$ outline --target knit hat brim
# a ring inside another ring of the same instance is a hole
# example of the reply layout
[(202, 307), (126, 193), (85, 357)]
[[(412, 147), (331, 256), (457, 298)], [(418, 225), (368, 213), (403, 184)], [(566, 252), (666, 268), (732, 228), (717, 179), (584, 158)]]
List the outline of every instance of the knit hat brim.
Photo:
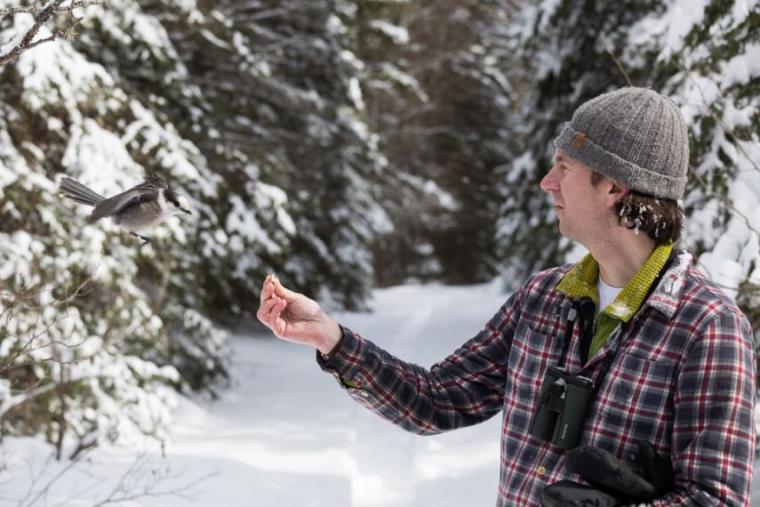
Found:
[[(648, 170), (622, 158), (596, 144), (583, 133), (574, 129), (571, 122), (567, 122), (554, 142), (555, 147), (565, 152), (569, 157), (582, 163), (591, 169), (631, 188), (660, 198), (678, 200), (683, 195), (687, 180), (686, 176), (675, 176), (658, 173)], [(646, 188), (642, 185), (646, 181)]]

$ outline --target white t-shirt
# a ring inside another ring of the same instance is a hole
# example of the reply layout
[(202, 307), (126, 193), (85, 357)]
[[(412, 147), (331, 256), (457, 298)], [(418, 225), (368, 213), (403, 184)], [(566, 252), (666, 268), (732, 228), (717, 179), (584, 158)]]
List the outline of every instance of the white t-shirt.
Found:
[(597, 288), (599, 299), (599, 306), (597, 310), (597, 313), (606, 308), (609, 304), (613, 302), (618, 295), (622, 290), (622, 288), (613, 287), (603, 282), (601, 276), (598, 276)]

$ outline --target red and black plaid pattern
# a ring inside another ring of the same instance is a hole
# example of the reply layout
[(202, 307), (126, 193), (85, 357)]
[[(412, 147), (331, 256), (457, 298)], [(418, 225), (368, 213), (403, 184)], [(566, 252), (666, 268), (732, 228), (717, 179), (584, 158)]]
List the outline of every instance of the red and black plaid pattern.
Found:
[[(613, 332), (600, 352), (585, 365), (580, 365), (577, 329), (571, 340), (567, 365), (570, 371), (596, 376), (604, 357), (617, 347), (617, 352), (586, 419), (581, 444), (603, 447), (624, 459), (632, 459), (638, 439), (650, 440), (661, 455), (671, 456), (675, 472), (676, 489), (650, 506), (749, 506), (754, 445), (753, 410), (755, 368), (752, 332), (744, 315), (717, 287), (692, 266), (690, 255), (681, 254), (628, 325)], [(528, 434), (529, 424), (536, 407), (542, 380), (548, 367), (559, 361), (566, 324), (564, 317), (572, 301), (553, 289), (572, 266), (565, 266), (538, 273), (510, 298), (478, 334), (444, 360), (427, 369), (400, 360), (346, 328), (339, 348), (328, 358), (317, 357), (322, 368), (334, 374), (355, 400), (392, 422), (418, 434), (432, 434), (481, 422), (502, 411), (501, 469), (497, 506), (538, 506), (544, 486), (562, 479), (580, 480), (564, 470), (563, 450)]]

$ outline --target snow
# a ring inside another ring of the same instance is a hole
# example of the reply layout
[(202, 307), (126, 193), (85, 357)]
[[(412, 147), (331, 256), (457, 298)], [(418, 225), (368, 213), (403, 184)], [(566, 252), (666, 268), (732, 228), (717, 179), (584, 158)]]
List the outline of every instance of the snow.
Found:
[(629, 32), (629, 42), (636, 46), (655, 38), (662, 38), (662, 50), (657, 58), (661, 61), (665, 61), (682, 48), (686, 37), (693, 27), (702, 23), (709, 0), (675, 0), (669, 4), (666, 12), (655, 16), (647, 16), (633, 26)]
[[(28, 166), (24, 160), (13, 146), (11, 139), (4, 127), (0, 132), (0, 163), (0, 192), (0, 197), (4, 196), (3, 188), (16, 181), (18, 173), (25, 170), (28, 172)], [(13, 205), (7, 200), (5, 205)]]
[[(5, 438), (0, 461), (1, 505), (92, 505), (108, 497), (123, 498), (127, 495), (117, 487), (122, 484), (138, 494), (133, 500), (113, 503), (125, 507), (162, 507), (222, 505), (227, 507), (274, 506), (388, 507), (494, 505), (498, 480), (500, 420), (497, 416), (481, 425), (431, 437), (420, 437), (400, 430), (361, 407), (342, 392), (332, 377), (318, 370), (312, 349), (278, 340), (256, 328), (240, 330), (232, 342), (234, 386), (213, 404), (180, 399), (169, 440), (162, 446), (146, 443), (128, 448), (100, 447), (72, 467), (50, 460), (51, 448), (32, 438)], [(496, 283), (464, 287), (402, 286), (374, 291), (374, 313), (338, 314), (334, 317), (399, 356), (419, 364), (431, 365), (476, 333), (505, 300)], [(753, 506), (760, 502), (760, 465), (755, 472)], [(150, 496), (139, 494), (143, 489), (151, 492)]]
[(552, 17), (556, 11), (560, 4), (560, 0), (544, 0), (540, 5), (541, 19), (539, 31), (543, 32), (547, 30), (549, 21)]
[(408, 44), (410, 40), (409, 32), (406, 28), (396, 25), (384, 20), (375, 19), (370, 22), (370, 26), (378, 30), (391, 39), (394, 43), (399, 45)]
[(281, 251), (281, 247), (277, 242), (272, 240), (256, 219), (254, 215), (248, 212), (248, 205), (237, 195), (232, 195), (229, 199), (231, 209), (227, 217), (226, 226), (226, 230), (230, 231), (233, 239), (230, 245), (234, 252), (238, 253), (242, 253), (246, 247), (240, 238), (246, 238), (249, 243), (252, 242), (260, 243), (269, 253), (276, 254)]
[[(24, 505), (92, 505), (105, 498), (140, 456), (146, 456), (147, 470), (202, 505), (485, 505), (493, 504), (498, 470), (498, 418), (476, 428), (425, 439), (403, 433), (350, 401), (314, 363), (312, 351), (266, 337), (243, 334), (233, 341), (235, 386), (216, 403), (181, 402), (165, 448), (147, 445), (143, 454), (131, 448), (103, 447), (70, 470), (60, 463), (46, 463), (51, 450), (33, 439), (6, 439), (0, 451), (0, 500), (17, 504), (33, 481), (40, 486), (60, 472), (66, 475), (48, 492), (33, 489)], [(119, 88), (118, 75), (88, 60), (63, 39), (24, 53), (17, 62), (25, 107), (35, 112), (55, 135), (66, 139), (62, 168), (107, 195), (138, 182), (145, 170), (132, 156), (151, 153), (160, 168), (182, 181), (195, 182), (195, 195), (216, 196), (218, 182), (199, 151), (160, 116)], [(342, 320), (407, 360), (430, 365), (474, 333), (505, 298), (492, 285), (459, 288), (403, 286), (376, 292), (376, 314), (342, 315)], [(715, 223), (721, 209), (714, 199), (691, 214), (688, 237), (701, 239), (709, 249), (700, 259), (701, 266), (732, 296), (748, 275), (760, 281), (760, 246), (756, 232), (760, 219), (759, 146), (755, 132), (744, 142), (720, 131), (708, 134), (712, 140), (696, 172), (703, 175), (732, 164), (737, 176), (728, 189), (732, 207), (741, 213), (724, 225)], [(135, 264), (128, 249), (108, 244), (104, 226), (82, 228), (70, 253), (58, 245), (59, 255), (43, 257), (47, 244), (24, 230), (0, 237), (0, 278), (21, 277), (34, 281), (42, 268), (61, 277), (81, 266), (90, 265), (99, 279), (123, 285), (123, 295), (114, 303), (121, 319), (136, 324), (120, 333), (118, 340), (158, 336), (163, 325), (131, 282)], [(113, 381), (91, 383), (103, 410), (83, 414), (85, 420), (99, 420), (104, 435), (112, 428), (138, 439), (134, 430), (149, 428), (170, 417), (177, 397), (162, 386), (144, 392), (136, 375), (177, 381), (177, 372), (134, 357), (116, 358), (99, 337), (83, 336), (83, 318), (72, 310), (54, 329), (56, 338), (75, 335), (82, 339), (80, 354), (92, 359), (71, 372), (76, 378), (106, 376)], [(226, 231), (216, 230), (203, 245), (209, 255), (224, 253), (226, 242), (239, 259), (232, 272), (243, 277), (262, 264), (253, 244), (272, 256), (287, 250), (289, 236), (309, 231), (308, 225), (287, 213), (287, 195), (279, 189), (262, 183), (245, 195), (232, 197)], [(760, 45), (752, 42), (714, 71), (691, 75), (675, 94), (697, 138), (702, 119), (712, 110), (720, 115), (728, 132), (751, 127), (758, 101), (725, 99), (760, 74)], [(164, 76), (168, 86), (188, 77), (160, 22), (141, 12), (136, 2), (124, 0), (87, 22), (85, 34), (95, 25), (125, 46), (135, 46), (134, 58), (175, 62)], [(683, 51), (684, 35), (704, 20), (706, 0), (674, 0), (667, 12), (647, 17), (629, 33), (636, 45), (657, 38), (662, 60)], [(45, 177), (46, 155), (27, 140), (15, 148), (4, 122), (18, 121), (18, 112), (9, 111), (0, 129), (0, 188), (18, 180), (21, 187), (40, 187), (42, 197), (54, 195), (54, 181)], [(361, 82), (353, 76), (347, 83), (352, 106), (339, 108), (339, 119), (369, 144), (377, 143), (358, 110), (364, 109)], [(335, 245), (307, 237), (324, 257), (337, 256), (343, 263), (369, 265), (368, 253), (351, 240)], [(427, 95), (415, 77), (390, 63), (382, 62), (377, 86), (404, 87), (426, 103)], [(312, 90), (281, 84), (287, 98), (319, 112), (329, 109), (329, 101)], [(362, 237), (391, 228), (382, 209), (361, 203), (367, 210), (357, 228)], [(248, 39), (236, 31), (232, 44), (246, 54), (245, 67), (256, 76), (270, 76), (273, 67), (247, 49)], [(432, 180), (415, 181), (445, 209), (454, 210), (457, 203)], [(563, 56), (545, 50), (538, 54), (538, 76), (558, 70)], [(408, 43), (409, 35), (402, 27), (375, 20), (373, 26), (398, 43)], [(126, 505), (185, 505), (186, 499), (176, 494), (122, 503)], [(64, 232), (48, 201), (39, 213), (55, 234)], [(204, 316), (190, 309), (182, 313), (182, 322), (213, 330)], [(545, 30), (560, 0), (544, 0), (539, 8)], [(742, 19), (758, 2), (737, 1), (729, 18)], [(200, 23), (204, 19), (194, 0), (173, 0)], [(528, 154), (515, 163), (511, 183), (536, 161)], [(329, 123), (320, 119), (309, 134), (329, 141)], [(361, 74), (364, 64), (347, 49), (341, 59)], [(11, 29), (19, 33), (32, 22), (30, 15), (18, 14)], [(704, 57), (703, 49), (685, 50), (684, 65)], [(332, 33), (346, 32), (341, 19), (333, 15), (328, 21)], [(184, 229), (175, 220), (166, 226), (183, 243)], [(89, 118), (119, 115), (118, 127)], [(229, 43), (208, 30), (204, 37), (222, 47)], [(348, 206), (334, 211), (346, 223), (352, 217)], [(3, 211), (16, 218), (21, 212), (8, 200)], [(233, 22), (217, 10), (213, 16), (228, 27)], [(364, 189), (355, 172), (348, 171), (355, 189)], [(188, 99), (200, 94), (193, 86), (182, 89)], [(214, 346), (220, 346), (223, 334), (210, 332)], [(284, 231), (281, 236), (268, 232), (272, 223)], [(65, 122), (51, 115), (63, 106)], [(46, 323), (55, 320), (50, 309), (43, 316)], [(99, 321), (101, 335), (108, 333), (105, 321)], [(290, 270), (308, 275), (300, 265)], [(253, 201), (258, 214), (249, 213)]]
[(76, 105), (89, 100), (100, 107), (108, 102), (99, 96), (100, 90), (109, 90), (114, 87), (114, 81), (101, 65), (89, 62), (66, 41), (59, 39), (52, 42), (44, 43), (30, 51), (26, 51), (19, 56), (16, 66), (19, 75), (23, 77), (23, 100), (31, 110), (37, 111), (49, 104), (64, 106), (73, 119), (81, 115)]
[(348, 95), (354, 105), (358, 111), (363, 111), (365, 108), (365, 103), (363, 99), (363, 96), (358, 78), (352, 76), (349, 81)]
[[(115, 133), (102, 128), (94, 119), (86, 118), (82, 123), (73, 125), (70, 130), (71, 136), (62, 159), (61, 164), (68, 170), (68, 174), (72, 175), (100, 194), (108, 196), (116, 193), (114, 189), (126, 189), (131, 187), (142, 180), (144, 169), (133, 160), (126, 148), (126, 143)], [(77, 210), (80, 214), (89, 214), (90, 210), (82, 207)]]
[[(382, 72), (384, 79), (397, 84), (405, 88), (414, 93), (421, 102), (428, 103), (430, 99), (424, 89), (416, 78), (411, 74), (400, 69), (391, 63), (384, 62), (378, 67)], [(384, 80), (372, 80), (371, 83), (376, 87), (383, 87)]]
[(746, 47), (745, 52), (732, 58), (728, 61), (722, 74), (724, 75), (723, 86), (727, 88), (736, 84), (746, 84), (752, 79), (760, 75), (760, 44), (751, 44)]
[[(30, 15), (22, 14), (17, 20), (13, 31), (14, 35), (8, 40), (5, 42), (0, 42), (0, 57), (4, 57), (11, 53), (20, 43), (27, 34), (29, 29), (34, 25), (34, 18)], [(0, 34), (1, 40), (6, 38), (7, 34), (5, 33)], [(45, 36), (46, 37), (50, 35), (49, 30)]]
[[(100, 449), (58, 481), (38, 505), (53, 505), (68, 499), (67, 505), (90, 505), (103, 498), (141, 455), (146, 462), (145, 481), (153, 474), (166, 477), (162, 489), (193, 485), (187, 492), (194, 502), (176, 495), (138, 499), (122, 505), (139, 506), (218, 505), (233, 506), (337, 506), (489, 505), (495, 502), (498, 477), (499, 417), (481, 425), (434, 437), (417, 437), (389, 424), (352, 401), (315, 363), (313, 350), (274, 339), (271, 335), (254, 336), (244, 333), (233, 341), (235, 363), (233, 373), (235, 386), (216, 403), (200, 404), (183, 400), (175, 418), (171, 439), (165, 444), (166, 459), (161, 459), (161, 449), (147, 445), (143, 451), (113, 447)], [(397, 355), (429, 366), (476, 332), (504, 301), (497, 284), (470, 287), (406, 286), (377, 291), (374, 303), (377, 313), (335, 315), (340, 321), (361, 331)], [(9, 464), (0, 474), (4, 487), (0, 506), (24, 496), (34, 475), (40, 486), (64, 468), (62, 464), (45, 462), (50, 449), (31, 439), (9, 439), (8, 454), (3, 461)]]

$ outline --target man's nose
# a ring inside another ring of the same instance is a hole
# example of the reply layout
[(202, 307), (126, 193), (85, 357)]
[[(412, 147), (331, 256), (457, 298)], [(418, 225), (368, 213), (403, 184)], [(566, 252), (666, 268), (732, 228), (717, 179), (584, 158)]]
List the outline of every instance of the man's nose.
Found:
[(558, 179), (556, 177), (556, 166), (553, 166), (551, 170), (544, 176), (540, 182), (540, 188), (544, 191), (548, 193), (559, 192), (560, 188)]

